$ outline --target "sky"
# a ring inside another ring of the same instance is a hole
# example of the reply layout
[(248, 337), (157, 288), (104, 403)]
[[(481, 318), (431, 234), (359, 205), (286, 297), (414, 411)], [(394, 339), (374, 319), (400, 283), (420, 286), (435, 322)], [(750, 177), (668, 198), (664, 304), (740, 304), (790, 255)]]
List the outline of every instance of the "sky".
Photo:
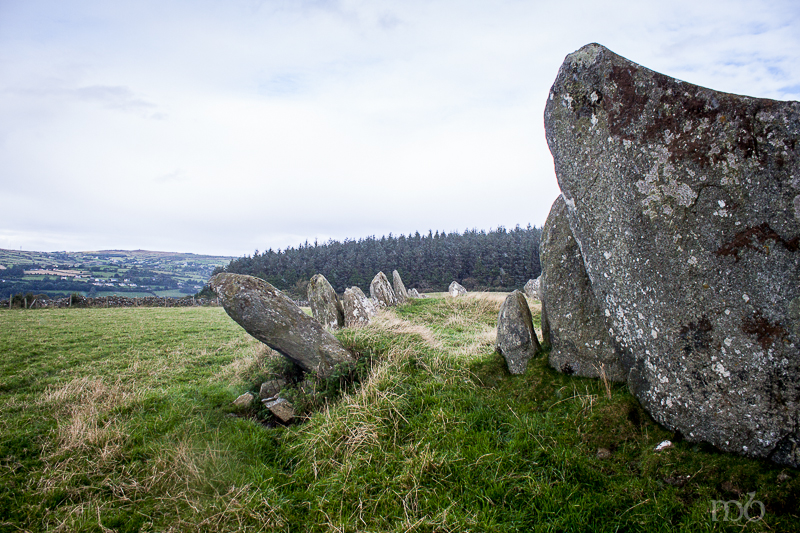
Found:
[(783, 100), (800, 100), (800, 1), (693, 1), (358, 0), (135, 0), (0, 0), (0, 248), (45, 251), (141, 249), (237, 256), (309, 242), (444, 231), (542, 225), (559, 191), (544, 133), (543, 113), (548, 91), (566, 54), (595, 41), (646, 67), (683, 80), (722, 91)]

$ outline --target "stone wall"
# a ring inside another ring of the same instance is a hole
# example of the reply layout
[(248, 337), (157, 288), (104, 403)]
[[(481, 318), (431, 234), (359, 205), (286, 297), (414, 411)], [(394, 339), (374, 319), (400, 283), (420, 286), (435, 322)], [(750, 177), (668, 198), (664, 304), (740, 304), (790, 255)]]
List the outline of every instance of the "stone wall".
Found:
[[(219, 306), (218, 299), (185, 297), (181, 298), (165, 298), (152, 296), (140, 298), (134, 298), (119, 296), (96, 297), (92, 298), (79, 296), (53, 299), (34, 297), (33, 301), (28, 301), (27, 305), (29, 309), (52, 308), (66, 308), (70, 307), (83, 308), (128, 307), (182, 307), (205, 306)], [(9, 299), (0, 301), (0, 308), (9, 309)]]

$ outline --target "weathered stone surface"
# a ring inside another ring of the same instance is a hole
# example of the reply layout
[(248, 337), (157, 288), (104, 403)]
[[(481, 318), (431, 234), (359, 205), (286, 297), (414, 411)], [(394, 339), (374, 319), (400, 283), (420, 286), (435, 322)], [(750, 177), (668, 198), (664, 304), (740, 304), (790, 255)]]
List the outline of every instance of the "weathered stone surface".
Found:
[(376, 300), (379, 307), (394, 307), (399, 303), (395, 293), (387, 278), (383, 272), (379, 272), (372, 281), (370, 287), (370, 296)]
[(418, 299), (422, 297), (415, 287), (411, 289), (408, 292), (408, 294), (409, 298), (416, 298)]
[(544, 342), (551, 347), (549, 358), (550, 365), (561, 372), (587, 377), (600, 377), (604, 371), (607, 378), (613, 381), (625, 381), (627, 374), (622, 365), (619, 354), (606, 328), (603, 312), (596, 301), (580, 250), (572, 234), (563, 197), (559, 196), (554, 203), (542, 231), (539, 250), (542, 273), (539, 279), (542, 305), (546, 310), (543, 316), (543, 332)]
[(252, 403), (255, 397), (252, 393), (246, 392), (237, 397), (232, 403), (238, 407), (249, 407)]
[(287, 384), (286, 380), (282, 379), (274, 379), (269, 381), (261, 383), (259, 394), (259, 398), (263, 400), (269, 398), (276, 396)]
[(339, 300), (333, 288), (325, 277), (321, 274), (316, 274), (311, 279), (307, 288), (307, 295), (310, 307), (314, 318), (329, 329), (338, 329), (344, 325), (344, 313), (342, 304)]
[(467, 293), (467, 291), (462, 285), (455, 281), (453, 281), (450, 285), (448, 289), (449, 295), (452, 297), (457, 297), (463, 295)]
[(593, 43), (567, 57), (551, 90), (545, 113), (546, 132), (573, 233), (580, 247), (597, 300), (607, 318), (610, 333), (622, 349), (632, 392), (656, 420), (692, 441), (707, 441), (724, 450), (771, 459), (779, 463), (800, 466), (800, 339), (797, 328), (800, 269), (800, 104), (732, 95), (681, 82), (637, 65)]
[(541, 348), (532, 323), (532, 316), (524, 294), (516, 289), (506, 298), (499, 311), (496, 344), (496, 350), (505, 358), (509, 371), (513, 374), (523, 374), (527, 367), (528, 362)]
[(295, 416), (293, 404), (284, 398), (278, 398), (278, 399), (266, 402), (264, 404), (277, 419), (284, 423), (291, 422)]
[(408, 293), (397, 270), (394, 270), (392, 274), (393, 276), (393, 288), (397, 299), (399, 304), (406, 303), (409, 297)]
[(530, 298), (539, 300), (540, 298), (539, 290), (540, 286), (540, 277), (535, 279), (530, 279), (524, 286), (524, 291), (526, 295)]
[(220, 273), (210, 279), (209, 284), (219, 297), (228, 315), (254, 337), (263, 342), (300, 366), (303, 370), (316, 372), (322, 376), (330, 376), (336, 364), (351, 364), (355, 362), (354, 356), (330, 333), (316, 320), (306, 314), (290, 299), (266, 281), (254, 277), (229, 273)]
[(368, 324), (370, 319), (378, 312), (372, 300), (367, 298), (363, 292), (359, 287), (354, 286), (345, 290), (343, 298), (345, 327), (358, 327)]

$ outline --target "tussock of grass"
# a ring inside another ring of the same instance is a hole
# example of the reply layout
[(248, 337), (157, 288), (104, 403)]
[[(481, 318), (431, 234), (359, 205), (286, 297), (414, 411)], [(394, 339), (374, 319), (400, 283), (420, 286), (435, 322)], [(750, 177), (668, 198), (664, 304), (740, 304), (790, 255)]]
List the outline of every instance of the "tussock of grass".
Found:
[(413, 335), (417, 336), (429, 346), (433, 348), (440, 348), (441, 344), (429, 327), (421, 324), (415, 324), (399, 318), (393, 309), (381, 309), (368, 325), (361, 329), (373, 336), (385, 336), (387, 333), (397, 335), (403, 335), (408, 336)]
[[(296, 426), (269, 428), (243, 417), (231, 417), (231, 400), (275, 371), (282, 359), (250, 338), (219, 309), (115, 309), (0, 312), (0, 481), (0, 531), (581, 531), (796, 531), (800, 488), (797, 472), (766, 463), (722, 454), (706, 446), (681, 442), (649, 418), (624, 386), (558, 374), (548, 367), (546, 353), (532, 360), (525, 376), (511, 376), (493, 349), (498, 308), (506, 295), (479, 293), (465, 297), (416, 300), (400, 308), (384, 311), (367, 327), (340, 331), (336, 335), (364, 357), (363, 375), (339, 395), (329, 395)], [(712, 521), (711, 500), (746, 501), (748, 491), (765, 504), (767, 515), (757, 523)], [(654, 445), (667, 438), (676, 440), (673, 448), (656, 454)]]

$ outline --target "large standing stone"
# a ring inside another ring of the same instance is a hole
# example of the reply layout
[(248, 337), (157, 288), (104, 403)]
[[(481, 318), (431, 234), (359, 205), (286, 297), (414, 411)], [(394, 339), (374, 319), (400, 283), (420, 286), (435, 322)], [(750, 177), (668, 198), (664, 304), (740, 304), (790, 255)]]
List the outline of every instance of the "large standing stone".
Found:
[(394, 291), (398, 301), (398, 303), (402, 304), (407, 302), (409, 295), (407, 291), (397, 270), (394, 270), (392, 274), (393, 274), (393, 285)]
[(325, 277), (321, 274), (316, 274), (311, 279), (307, 288), (307, 295), (313, 316), (322, 324), (331, 329), (338, 329), (344, 325), (344, 313), (342, 304), (339, 300), (333, 288)]
[(535, 299), (542, 299), (539, 293), (540, 285), (540, 277), (528, 280), (524, 286), (524, 291), (526, 295), (530, 298)]
[(368, 324), (372, 316), (376, 314), (377, 310), (371, 300), (366, 297), (362, 290), (358, 287), (354, 286), (345, 290), (343, 298), (345, 327), (356, 327)]
[(457, 297), (462, 295), (467, 294), (467, 291), (462, 285), (455, 281), (454, 281), (449, 285), (448, 291), (451, 297)]
[(399, 302), (393, 289), (384, 273), (381, 271), (373, 279), (370, 286), (370, 291), (371, 297), (375, 299), (380, 307), (390, 307), (397, 306)]
[(573, 233), (581, 250), (595, 294), (607, 320), (611, 334), (624, 351), (631, 390), (656, 420), (693, 441), (707, 441), (724, 450), (771, 459), (779, 463), (800, 466), (800, 327), (800, 252), (800, 104), (726, 94), (678, 81), (635, 64), (593, 43), (566, 57), (552, 88), (545, 111), (546, 132)]
[(552, 367), (564, 373), (587, 377), (599, 377), (604, 374), (609, 379), (615, 381), (625, 381), (627, 373), (623, 369), (619, 355), (606, 329), (603, 313), (595, 298), (579, 247), (572, 235), (563, 196), (559, 196), (554, 203), (543, 229), (539, 248), (542, 273), (540, 280), (540, 290), (546, 324), (543, 329), (544, 342), (551, 347), (549, 361)]
[(527, 367), (528, 362), (541, 348), (533, 326), (531, 313), (524, 295), (519, 290), (515, 290), (506, 298), (499, 311), (496, 342), (496, 350), (505, 358), (509, 371), (513, 374), (523, 374)]
[(330, 376), (336, 364), (351, 364), (355, 362), (354, 356), (330, 333), (316, 320), (306, 314), (289, 298), (266, 281), (250, 276), (228, 273), (222, 273), (210, 278), (209, 284), (219, 297), (227, 314), (254, 337), (263, 342), (300, 366), (303, 370), (316, 372), (323, 377)]

